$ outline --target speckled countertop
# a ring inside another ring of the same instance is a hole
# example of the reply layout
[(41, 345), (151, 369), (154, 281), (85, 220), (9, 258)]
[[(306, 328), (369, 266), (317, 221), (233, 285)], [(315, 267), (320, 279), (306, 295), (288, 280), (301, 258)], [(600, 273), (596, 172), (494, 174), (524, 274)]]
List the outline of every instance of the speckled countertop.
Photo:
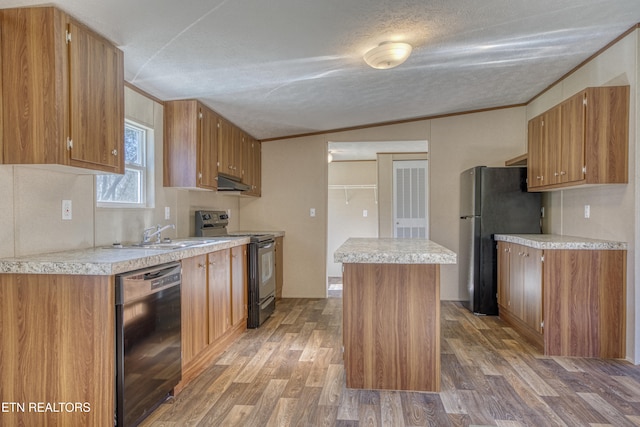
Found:
[(626, 250), (627, 246), (626, 242), (609, 241), (572, 236), (549, 234), (496, 234), (493, 238), (497, 241), (503, 241), (518, 244), (537, 249), (550, 250), (554, 249), (558, 250), (567, 249), (590, 250)]
[[(113, 275), (208, 253), (249, 243), (249, 237), (237, 237), (229, 236), (216, 238), (194, 238), (182, 239), (191, 241), (200, 240), (212, 242), (178, 249), (119, 249), (108, 247), (104, 247), (40, 254), (11, 258), (0, 259), (0, 273), (54, 274), (89, 275)], [(176, 239), (172, 242), (179, 243), (181, 239)]]
[(457, 256), (454, 252), (432, 241), (424, 239), (365, 238), (364, 238), (350, 238), (334, 252), (334, 261), (344, 263), (367, 263), (390, 264), (455, 264)]

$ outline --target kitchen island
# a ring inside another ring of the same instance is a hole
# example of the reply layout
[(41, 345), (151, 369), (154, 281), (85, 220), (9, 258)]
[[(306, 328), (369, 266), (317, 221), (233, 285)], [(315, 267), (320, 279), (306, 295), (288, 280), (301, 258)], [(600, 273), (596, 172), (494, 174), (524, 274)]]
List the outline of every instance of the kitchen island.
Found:
[(440, 388), (440, 264), (456, 264), (455, 253), (429, 240), (418, 239), (350, 238), (334, 253), (334, 261), (343, 263), (343, 334), (346, 383), (348, 388), (403, 390), (437, 392)]

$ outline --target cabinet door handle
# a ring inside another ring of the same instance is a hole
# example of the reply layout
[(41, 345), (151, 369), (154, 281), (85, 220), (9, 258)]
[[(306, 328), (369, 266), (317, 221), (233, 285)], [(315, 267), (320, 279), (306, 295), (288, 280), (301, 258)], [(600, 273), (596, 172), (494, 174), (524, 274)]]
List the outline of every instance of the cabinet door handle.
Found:
[(112, 150), (111, 154), (114, 156), (117, 156), (118, 155), (118, 151), (119, 150), (116, 149)]

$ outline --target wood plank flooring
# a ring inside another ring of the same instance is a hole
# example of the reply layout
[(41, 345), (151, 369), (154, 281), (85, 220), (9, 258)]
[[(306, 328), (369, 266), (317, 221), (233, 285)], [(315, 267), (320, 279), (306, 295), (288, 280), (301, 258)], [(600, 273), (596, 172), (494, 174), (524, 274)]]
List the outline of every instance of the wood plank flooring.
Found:
[(528, 426), (640, 426), (640, 367), (618, 360), (544, 357), (497, 317), (476, 317), (457, 303), (443, 302), (441, 311), (442, 337), (442, 392), (434, 393), (353, 390), (345, 388), (341, 343), (342, 302), (339, 291), (332, 291), (329, 299), (283, 299), (278, 301), (276, 313), (260, 328), (248, 331), (173, 400), (162, 404), (142, 423), (144, 427), (197, 426), (491, 426), (505, 427)]

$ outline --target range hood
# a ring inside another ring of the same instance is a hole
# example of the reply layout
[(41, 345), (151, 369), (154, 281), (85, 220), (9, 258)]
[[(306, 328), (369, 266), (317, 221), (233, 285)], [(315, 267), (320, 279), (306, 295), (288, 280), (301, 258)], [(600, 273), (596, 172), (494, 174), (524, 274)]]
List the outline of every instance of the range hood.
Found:
[(217, 183), (217, 191), (245, 191), (250, 190), (250, 186), (239, 181), (239, 179), (221, 174), (219, 173)]

